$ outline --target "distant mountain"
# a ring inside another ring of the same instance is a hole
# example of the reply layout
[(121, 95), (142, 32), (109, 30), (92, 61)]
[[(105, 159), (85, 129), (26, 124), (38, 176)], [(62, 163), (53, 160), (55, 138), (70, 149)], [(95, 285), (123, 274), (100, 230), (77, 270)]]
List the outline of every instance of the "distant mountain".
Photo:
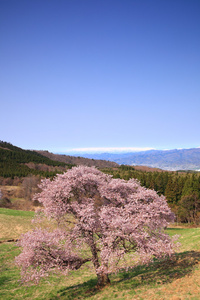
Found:
[(119, 164), (148, 166), (155, 168), (159, 168), (165, 170), (200, 170), (200, 148), (193, 148), (191, 149), (185, 149), (163, 150), (153, 150), (137, 152), (127, 153), (113, 153), (91, 154), (82, 154), (84, 157), (96, 159), (104, 159), (108, 160), (113, 161)]

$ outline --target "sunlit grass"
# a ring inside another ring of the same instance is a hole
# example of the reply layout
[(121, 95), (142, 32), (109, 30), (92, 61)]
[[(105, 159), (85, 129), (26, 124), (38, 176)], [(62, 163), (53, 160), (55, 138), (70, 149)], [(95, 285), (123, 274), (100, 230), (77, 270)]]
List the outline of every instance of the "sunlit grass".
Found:
[(200, 228), (186, 228), (182, 227), (184, 228), (169, 228), (167, 229), (167, 233), (171, 236), (175, 235), (176, 234), (180, 235), (179, 241), (181, 244), (179, 251), (186, 251), (195, 250), (200, 251)]
[[(20, 271), (14, 264), (14, 257), (20, 253), (19, 248), (13, 243), (0, 243), (0, 299), (43, 299), (47, 300), (66, 299), (132, 299), (146, 299), (150, 300), (169, 299), (200, 299), (200, 228), (170, 228), (166, 231), (171, 235), (180, 234), (181, 247), (178, 252), (172, 259), (154, 263), (147, 266), (139, 266), (127, 272), (122, 271), (117, 274), (110, 275), (111, 285), (101, 289), (96, 288), (97, 279), (91, 263), (89, 263), (77, 271), (73, 271), (68, 276), (56, 275), (50, 276), (46, 279), (41, 281), (38, 286), (25, 287), (20, 284)], [(6, 232), (8, 232), (10, 237), (19, 237), (19, 233), (27, 231), (31, 224), (32, 212), (26, 212), (0, 209), (0, 224), (2, 227), (2, 219), (4, 228), (8, 228), (4, 231), (4, 237), (6, 240)], [(13, 230), (17, 226), (21, 226), (21, 231)]]
[(15, 210), (3, 208), (0, 208), (0, 229), (1, 227), (0, 234), (0, 241), (5, 240), (11, 239), (15, 239), (19, 238), (19, 236), (27, 231), (32, 229), (32, 225), (31, 221), (34, 215), (34, 212), (26, 211)]
[(11, 209), (4, 208), (0, 208), (0, 214), (18, 217), (31, 217), (31, 219), (34, 215), (34, 212), (30, 211), (15, 210)]

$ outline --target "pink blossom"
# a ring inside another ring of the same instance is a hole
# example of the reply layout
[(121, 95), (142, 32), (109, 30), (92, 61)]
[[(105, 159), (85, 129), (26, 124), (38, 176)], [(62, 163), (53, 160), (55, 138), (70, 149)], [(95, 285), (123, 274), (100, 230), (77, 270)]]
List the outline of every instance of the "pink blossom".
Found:
[[(19, 244), (24, 251), (16, 258), (16, 262), (21, 268), (23, 282), (33, 281), (38, 282), (40, 278), (48, 275), (50, 271), (60, 271), (65, 273), (70, 270), (76, 270), (89, 260), (93, 263), (98, 279), (99, 286), (109, 282), (108, 274), (118, 270), (122, 266), (128, 268), (130, 263), (126, 266), (126, 257), (129, 252), (133, 259), (132, 264), (149, 262), (155, 257), (159, 258), (170, 255), (174, 252), (175, 242), (164, 231), (165, 227), (174, 220), (174, 216), (167, 204), (165, 197), (159, 195), (154, 191), (141, 187), (138, 181), (133, 179), (127, 181), (113, 178), (92, 167), (79, 166), (73, 168), (64, 174), (60, 174), (51, 181), (47, 179), (43, 180), (40, 186), (42, 192), (34, 196), (43, 206), (43, 215), (50, 219), (56, 219), (58, 228), (54, 230), (43, 230), (39, 228), (24, 235)], [(118, 263), (124, 260), (124, 265)]]

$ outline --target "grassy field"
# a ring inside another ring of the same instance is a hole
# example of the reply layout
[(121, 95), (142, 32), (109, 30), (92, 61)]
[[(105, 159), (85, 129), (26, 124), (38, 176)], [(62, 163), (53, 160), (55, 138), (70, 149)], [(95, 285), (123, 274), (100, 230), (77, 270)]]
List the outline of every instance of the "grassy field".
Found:
[(47, 300), (64, 299), (143, 299), (151, 300), (164, 299), (178, 300), (187, 299), (200, 299), (200, 228), (167, 228), (169, 235), (180, 234), (180, 241), (182, 245), (175, 257), (171, 260), (161, 262), (157, 262), (148, 266), (140, 266), (126, 273), (122, 272), (111, 276), (111, 285), (101, 290), (95, 288), (97, 282), (93, 267), (89, 264), (76, 272), (72, 272), (68, 277), (62, 276), (52, 276), (47, 279), (42, 281), (38, 286), (25, 287), (20, 284), (20, 271), (14, 266), (14, 257), (19, 254), (19, 250), (14, 242), (5, 242), (9, 239), (14, 239), (19, 238), (20, 234), (32, 228), (31, 219), (34, 212), (28, 212), (5, 209), (0, 209), (0, 299), (6, 300), (10, 299), (43, 299)]
[(21, 234), (26, 232), (27, 231), (31, 230), (32, 226), (32, 225), (31, 221), (34, 215), (34, 212), (29, 211), (11, 210), (13, 209), (0, 208), (0, 241), (4, 241), (10, 239), (18, 239)]

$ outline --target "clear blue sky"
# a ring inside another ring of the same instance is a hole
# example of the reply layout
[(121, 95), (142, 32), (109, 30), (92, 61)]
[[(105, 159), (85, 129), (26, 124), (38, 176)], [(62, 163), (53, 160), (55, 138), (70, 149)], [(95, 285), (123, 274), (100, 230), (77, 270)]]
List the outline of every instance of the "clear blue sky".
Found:
[(200, 0), (54, 0), (0, 0), (0, 122), (0, 139), (26, 149), (46, 149), (53, 152), (64, 152), (71, 148), (126, 147), (166, 149), (200, 147)]

